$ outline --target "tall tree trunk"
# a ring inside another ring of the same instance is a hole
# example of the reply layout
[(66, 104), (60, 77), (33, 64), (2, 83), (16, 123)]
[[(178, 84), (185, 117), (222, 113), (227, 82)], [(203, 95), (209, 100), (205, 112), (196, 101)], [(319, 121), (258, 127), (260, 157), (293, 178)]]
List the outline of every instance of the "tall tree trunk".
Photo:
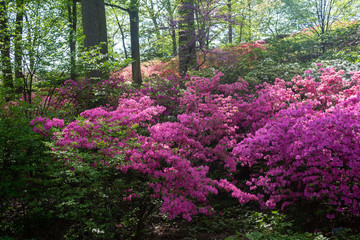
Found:
[(16, 6), (17, 10), (15, 24), (16, 24), (15, 31), (14, 52), (14, 61), (15, 65), (14, 69), (15, 73), (15, 77), (16, 83), (23, 79), (22, 62), (23, 53), (22, 51), (23, 23), (24, 13), (24, 9), (25, 5), (24, 4), (24, 0), (16, 0)]
[(8, 24), (7, 7), (7, 1), (5, 0), (0, 0), (0, 42), (1, 60), (2, 66), (3, 80), (2, 78), (3, 87), (8, 88), (12, 91), (14, 87), (12, 74), (12, 70), (10, 58), (10, 32)]
[[(107, 56), (108, 52), (107, 37), (106, 21), (105, 8), (104, 0), (81, 0), (81, 2), (83, 29), (85, 35), (84, 46), (86, 49), (90, 50), (96, 46), (100, 46), (100, 50), (99, 63), (102, 61), (106, 61), (107, 57), (102, 56)], [(87, 77), (92, 78), (107, 78), (109, 73), (102, 73), (99, 69), (95, 69), (88, 72)]]
[(179, 13), (180, 17), (179, 24), (179, 72), (180, 76), (185, 76), (188, 70), (196, 68), (196, 39), (194, 17), (194, 4), (193, 0), (180, 0)]
[(140, 56), (139, 34), (139, 19), (138, 0), (131, 0), (130, 5), (129, 11), (128, 11), (130, 18), (130, 23), (131, 45), (131, 56), (133, 61), (132, 64), (132, 77), (133, 85), (138, 87), (142, 85), (141, 67)]
[(249, 28), (248, 32), (249, 30), (248, 38), (248, 42), (250, 42), (252, 38), (252, 29), (251, 31), (252, 25), (252, 19), (251, 12), (252, 10), (251, 5), (251, 1), (249, 1), (248, 4), (248, 12), (249, 10), (248, 19), (249, 25), (248, 30)]
[[(194, 5), (194, 16), (197, 21), (197, 37), (196, 39), (198, 43), (198, 48), (202, 50), (203, 49), (205, 48), (206, 34), (206, 24), (205, 22), (209, 20), (204, 18), (206, 17), (204, 16), (199, 12), (201, 11), (200, 8), (199, 2), (195, 2), (196, 5)], [(201, 19), (202, 21), (199, 20)]]
[(132, 69), (132, 84), (137, 87), (141, 86), (142, 84), (141, 67), (140, 55), (139, 32), (139, 0), (131, 0), (130, 3), (130, 7), (128, 8), (123, 8), (123, 7), (107, 3), (106, 5), (109, 6), (120, 9), (124, 11), (128, 12), (130, 19), (130, 25), (131, 47)]
[(228, 6), (229, 17), (228, 28), (228, 42), (231, 43), (233, 42), (233, 34), (232, 17), (232, 4), (231, 0), (228, 0), (227, 6)]
[(121, 24), (120, 26), (120, 22), (119, 24), (118, 22), (120, 31), (122, 38), (122, 43), (125, 55), (126, 60), (128, 58), (128, 54), (125, 42), (125, 37)]
[(167, 11), (169, 18), (169, 27), (170, 25), (169, 31), (172, 41), (172, 55), (175, 56), (177, 55), (177, 46), (176, 29), (176, 22), (174, 19), (174, 13), (175, 9), (172, 8), (171, 2), (172, 1), (168, 0), (165, 3), (165, 7)]
[(72, 0), (68, 6), (68, 18), (70, 31), (69, 33), (69, 37), (70, 57), (70, 75), (71, 79), (76, 79), (76, 42), (77, 22), (77, 0)]
[(27, 12), (24, 12), (25, 20), (27, 31), (26, 36), (26, 40), (29, 44), (27, 48), (28, 54), (29, 63), (26, 70), (26, 76), (24, 76), (23, 81), (23, 98), (27, 103), (31, 104), (32, 102), (32, 85), (35, 73), (35, 53), (36, 55), (35, 46), (37, 45), (37, 41), (38, 37), (37, 32), (31, 25), (28, 14)]
[(238, 42), (241, 43), (243, 39), (243, 34), (244, 24), (246, 20), (246, 18), (245, 14), (242, 14), (242, 16), (240, 24), (239, 33)]
[(177, 42), (176, 35), (176, 31), (174, 26), (172, 26), (171, 29), (172, 46), (172, 55), (175, 56), (177, 55)]

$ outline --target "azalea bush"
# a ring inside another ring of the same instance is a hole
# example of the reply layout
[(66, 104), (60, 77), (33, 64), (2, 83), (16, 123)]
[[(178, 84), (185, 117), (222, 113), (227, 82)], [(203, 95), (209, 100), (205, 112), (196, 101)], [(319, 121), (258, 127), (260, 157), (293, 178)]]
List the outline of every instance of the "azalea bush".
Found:
[(255, 43), (242, 43), (229, 48), (222, 50), (214, 50), (211, 54), (209, 58), (209, 63), (206, 64), (207, 67), (213, 67), (217, 71), (221, 72), (224, 74), (221, 79), (222, 83), (232, 83), (236, 82), (239, 77), (244, 77), (266, 58), (266, 51), (267, 45), (263, 44)]
[[(162, 106), (156, 105), (154, 100), (140, 92), (131, 94), (126, 98), (120, 98), (117, 110), (109, 110), (105, 108), (95, 108), (83, 112), (78, 119), (62, 126), (64, 122), (58, 119), (37, 118), (30, 124), (34, 125), (34, 131), (46, 135), (52, 131), (63, 128), (53, 134), (53, 142), (49, 145), (57, 159), (62, 161), (68, 172), (80, 176), (86, 175), (101, 176), (105, 173), (103, 169), (112, 169), (118, 171), (117, 178), (128, 189), (134, 189), (129, 192), (122, 187), (117, 189), (118, 198), (133, 204), (124, 206), (123, 215), (124, 217), (134, 204), (139, 207), (145, 202), (154, 202), (154, 209), (158, 208), (171, 219), (180, 216), (190, 221), (192, 215), (203, 214), (207, 215), (213, 214), (214, 210), (209, 203), (208, 196), (218, 193), (219, 188), (229, 192), (242, 204), (257, 198), (253, 195), (243, 192), (232, 180), (231, 175), (236, 169), (236, 164), (231, 156), (231, 149), (237, 141), (238, 135), (232, 119), (236, 111), (235, 100), (229, 94), (233, 87), (219, 84), (220, 74), (211, 79), (192, 79), (187, 85), (187, 89), (180, 100), (180, 107), (184, 113), (178, 115), (176, 122), (158, 122), (166, 109)], [(105, 188), (93, 187), (91, 191), (100, 191), (96, 194), (106, 194)], [(222, 94), (214, 94), (221, 91), (227, 93), (227, 98)], [(142, 216), (138, 216), (138, 223), (144, 221)], [(130, 181), (132, 176), (136, 176), (137, 181)], [(237, 86), (241, 91), (246, 85)]]
[(275, 95), (281, 91), (289, 93), (280, 95), (285, 100), (281, 103), (288, 105), (282, 107), (270, 102), (266, 106), (274, 111), (269, 113), (273, 116), (267, 119), (265, 123), (236, 146), (233, 153), (243, 165), (247, 165), (255, 169), (262, 169), (262, 171), (254, 173), (247, 183), (252, 190), (261, 189), (258, 196), (262, 205), (272, 208), (278, 206), (283, 209), (299, 200), (319, 201), (327, 205), (328, 211), (327, 218), (334, 218), (336, 212), (350, 212), (355, 215), (359, 215), (359, 201), (360, 193), (358, 184), (360, 161), (358, 111), (359, 104), (358, 83), (360, 79), (359, 72), (354, 72), (350, 82), (342, 79), (344, 72), (320, 68), (321, 80), (317, 81), (310, 75), (312, 70), (306, 71), (308, 75), (304, 78), (299, 76), (293, 79), (292, 83), (282, 85), (279, 90), (272, 92), (266, 92), (265, 95)]
[[(257, 202), (264, 208), (278, 208), (283, 210), (300, 201), (316, 202), (325, 206), (327, 217), (331, 219), (346, 214), (358, 215), (360, 194), (358, 185), (360, 160), (358, 115), (359, 107), (360, 72), (353, 72), (349, 81), (344, 71), (326, 68), (319, 62), (315, 68), (295, 77), (289, 82), (279, 79), (272, 84), (266, 83), (256, 86), (255, 90), (249, 92), (249, 84), (241, 79), (232, 84), (222, 84), (220, 73), (211, 78), (187, 77), (184, 91), (175, 83), (174, 87), (163, 92), (159, 91), (163, 87), (150, 83), (144, 88), (132, 91), (119, 97), (116, 109), (103, 106), (83, 111), (77, 119), (66, 122), (61, 119), (38, 117), (31, 122), (35, 131), (52, 139), (49, 143), (55, 161), (61, 165), (66, 173), (66, 183), (76, 188), (76, 200), (70, 204), (63, 200), (60, 204), (73, 213), (62, 217), (75, 220), (80, 215), (94, 223), (82, 227), (83, 235), (99, 234), (104, 237), (115, 229), (118, 236), (141, 236), (147, 220), (157, 213), (167, 219), (181, 217), (189, 221), (197, 214), (212, 215), (218, 211), (213, 205), (217, 200), (216, 195), (227, 196), (236, 199), (238, 203)], [(97, 219), (104, 214), (100, 207), (94, 212), (87, 211), (85, 206), (92, 206), (95, 202), (108, 206), (107, 219)], [(171, 110), (171, 101), (179, 106)]]

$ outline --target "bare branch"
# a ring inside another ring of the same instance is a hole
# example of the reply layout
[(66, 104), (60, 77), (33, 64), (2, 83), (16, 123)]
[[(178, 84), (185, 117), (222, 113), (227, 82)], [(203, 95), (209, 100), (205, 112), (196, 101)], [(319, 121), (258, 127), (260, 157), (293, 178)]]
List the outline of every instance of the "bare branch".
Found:
[(116, 5), (107, 3), (105, 3), (105, 6), (110, 6), (111, 7), (120, 9), (124, 11), (129, 12), (130, 10), (131, 9), (121, 7), (121, 6)]

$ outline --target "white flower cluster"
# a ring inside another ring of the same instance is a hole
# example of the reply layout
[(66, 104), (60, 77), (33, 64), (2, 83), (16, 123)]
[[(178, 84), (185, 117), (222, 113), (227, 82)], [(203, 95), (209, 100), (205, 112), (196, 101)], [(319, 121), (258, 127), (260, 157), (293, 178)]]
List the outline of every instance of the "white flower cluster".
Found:
[(279, 64), (279, 63), (270, 58), (266, 58), (253, 70), (244, 78), (246, 79), (250, 78), (249, 77), (257, 79), (261, 81), (269, 82), (273, 82), (276, 78), (280, 78), (286, 80), (290, 80), (290, 79), (298, 74), (301, 74), (304, 70), (300, 65), (300, 64), (296, 62), (294, 63), (283, 63)]
[[(359, 71), (360, 69), (360, 62), (354, 63), (351, 62), (343, 59), (333, 59), (335, 60), (331, 60), (317, 61), (319, 62), (323, 63), (322, 64), (321, 68), (335, 68), (337, 72), (339, 70), (344, 70), (345, 72), (345, 74), (343, 76), (345, 81), (346, 80), (350, 80), (351, 75), (350, 73), (355, 71)], [(313, 62), (311, 65), (310, 69), (314, 71), (312, 72), (318, 71), (316, 70), (320, 68), (316, 65), (317, 63), (318, 62)]]
[(95, 233), (99, 234), (103, 234), (106, 233), (102, 230), (98, 229), (92, 229), (92, 232)]

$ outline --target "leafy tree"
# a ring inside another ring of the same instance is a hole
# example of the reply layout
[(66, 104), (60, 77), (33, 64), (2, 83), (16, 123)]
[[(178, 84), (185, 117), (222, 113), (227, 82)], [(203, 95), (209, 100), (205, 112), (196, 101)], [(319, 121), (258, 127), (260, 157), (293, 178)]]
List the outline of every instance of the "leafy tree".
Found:
[(77, 23), (77, 0), (70, 0), (67, 7), (68, 9), (68, 13), (69, 31), (69, 38), (70, 58), (70, 75), (71, 79), (76, 79), (76, 43)]
[(10, 60), (10, 34), (11, 34), (9, 26), (8, 17), (8, 1), (4, 0), (0, 0), (0, 27), (1, 35), (0, 39), (1, 43), (0, 47), (1, 55), (2, 72), (3, 76), (3, 87), (13, 89), (14, 85), (13, 83), (12, 72), (12, 68)]
[(352, 5), (357, 0), (346, 0), (342, 1), (338, 0), (305, 0), (299, 1), (287, 0), (283, 0), (290, 12), (293, 18), (299, 25), (309, 29), (320, 38), (322, 51), (325, 52), (326, 48), (326, 43), (322, 37), (325, 33), (329, 31), (334, 22), (343, 18), (347, 15), (347, 11), (351, 9)]
[(280, 0), (269, 0), (261, 9), (263, 13), (262, 21), (260, 21), (259, 25), (259, 29), (258, 29), (260, 36), (271, 37), (278, 37), (290, 33), (295, 30), (296, 25), (294, 25), (292, 21), (289, 21), (288, 16), (288, 10), (285, 4)]

